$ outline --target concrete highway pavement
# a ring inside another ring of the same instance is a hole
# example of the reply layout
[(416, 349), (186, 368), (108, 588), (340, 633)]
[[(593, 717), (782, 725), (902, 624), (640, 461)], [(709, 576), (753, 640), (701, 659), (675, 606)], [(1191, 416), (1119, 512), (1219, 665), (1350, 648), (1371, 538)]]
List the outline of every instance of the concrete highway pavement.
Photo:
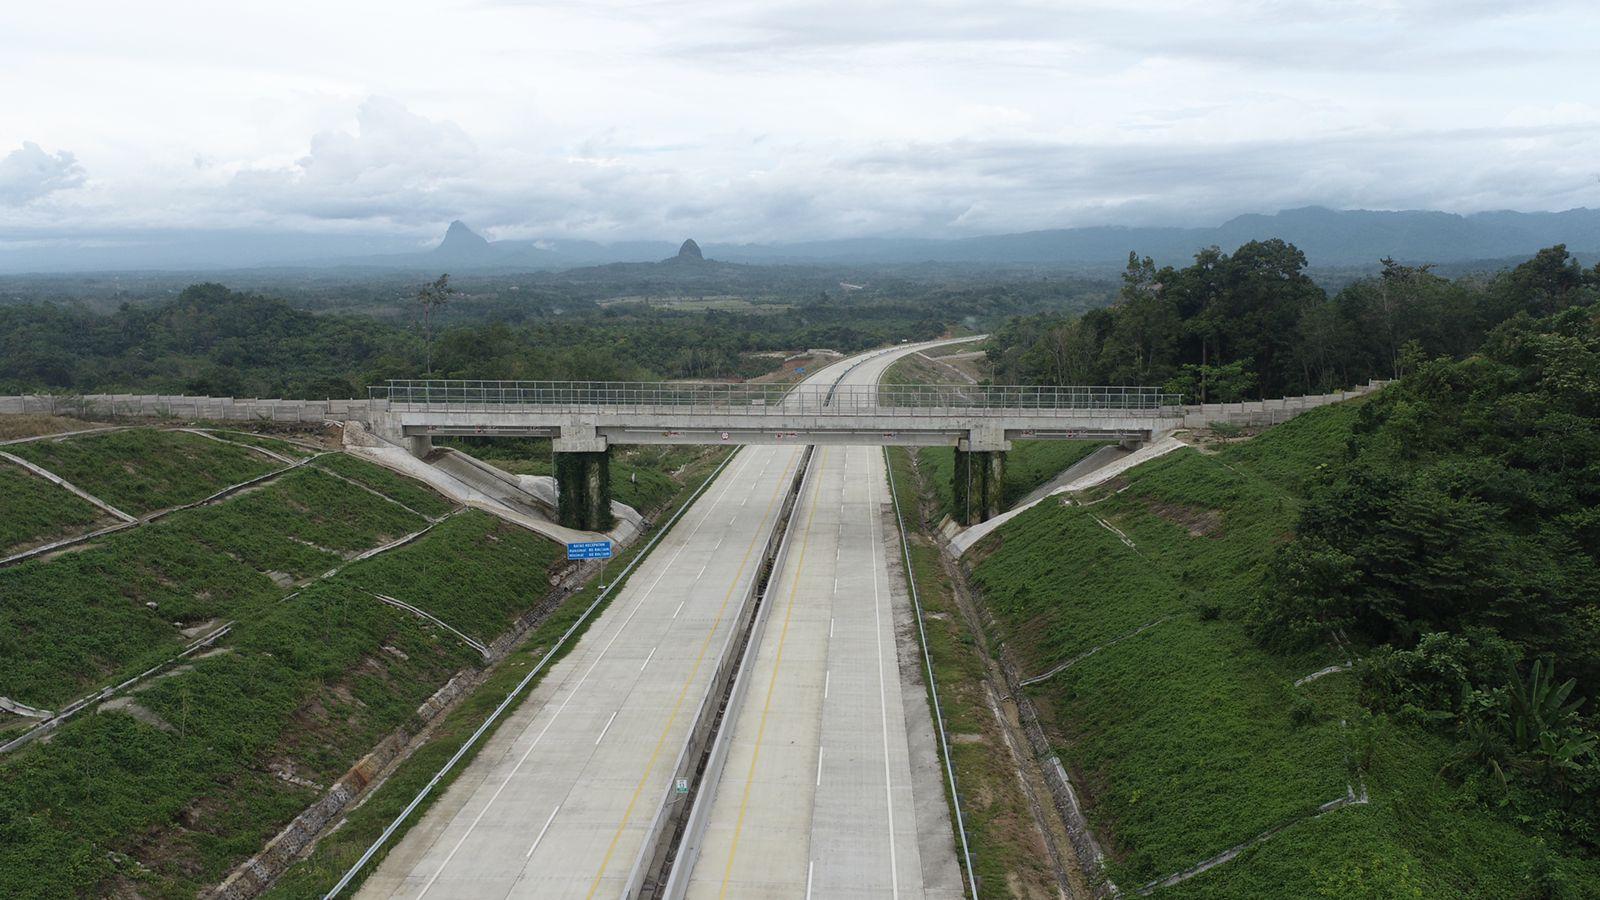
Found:
[[(785, 563), (768, 588), (767, 618), (742, 707), (732, 721), (727, 763), (709, 797), (712, 807), (688, 884), (689, 897), (959, 897), (963, 894), (915, 643), (909, 600), (904, 591), (882, 451), (875, 447), (819, 448), (811, 480), (796, 507)], [(841, 383), (875, 385), (891, 363), (920, 346), (877, 355), (852, 368)]]
[[(362, 887), (362, 897), (613, 897), (621, 893), (701, 698), (705, 693), (741, 597), (757, 574), (760, 555), (803, 450), (797, 447), (746, 447), (642, 563), (605, 612), (498, 730), (462, 775), (398, 844)], [(926, 345), (907, 345), (878, 353), (850, 370), (850, 381), (880, 373), (893, 359)], [(829, 366), (807, 381), (830, 383), (860, 358)], [(892, 629), (887, 635), (886, 681), (897, 687)], [(840, 449), (836, 471), (879, 451), (856, 447), (848, 461)], [(894, 843), (897, 855), (915, 861), (915, 841)], [(759, 831), (762, 807), (756, 810), (751, 832)]]
[(469, 768), (401, 842), (365, 884), (360, 896), (454, 898), (619, 896), (660, 794), (661, 783), (685, 741), (693, 712), (705, 690), (739, 598), (756, 574), (758, 557), (802, 453), (798, 447), (745, 449), (641, 565), (604, 613), (494, 735)]

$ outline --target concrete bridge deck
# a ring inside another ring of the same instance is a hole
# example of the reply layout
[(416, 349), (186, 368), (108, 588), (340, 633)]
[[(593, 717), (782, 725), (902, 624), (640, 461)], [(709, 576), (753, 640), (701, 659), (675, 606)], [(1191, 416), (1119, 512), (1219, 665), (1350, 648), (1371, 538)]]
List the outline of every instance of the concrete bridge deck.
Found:
[(1005, 450), (1013, 439), (1142, 440), (1182, 424), (1183, 410), (1177, 399), (1152, 388), (941, 385), (778, 385), (650, 383), (409, 381), (375, 388), (370, 412), (376, 427), (396, 437), (420, 438), (436, 435), (512, 435), (553, 437), (558, 451), (597, 451), (615, 443), (660, 444), (694, 443), (952, 446), (976, 450)]

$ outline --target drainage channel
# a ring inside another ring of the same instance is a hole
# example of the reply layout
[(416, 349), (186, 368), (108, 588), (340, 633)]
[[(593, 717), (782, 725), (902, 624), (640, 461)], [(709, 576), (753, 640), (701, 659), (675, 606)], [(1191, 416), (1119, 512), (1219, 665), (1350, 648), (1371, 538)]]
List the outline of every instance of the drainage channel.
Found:
[(653, 899), (678, 895), (698, 852), (699, 840), (714, 794), (704, 788), (715, 785), (726, 756), (728, 743), (722, 727), (730, 710), (737, 710), (748, 683), (741, 675), (749, 668), (764, 625), (769, 584), (786, 556), (794, 513), (812, 471), (813, 447), (807, 446), (781, 507), (774, 529), (763, 551), (757, 575), (742, 601), (740, 615), (719, 656), (720, 662), (700, 706), (688, 738), (628, 880), (623, 896)]

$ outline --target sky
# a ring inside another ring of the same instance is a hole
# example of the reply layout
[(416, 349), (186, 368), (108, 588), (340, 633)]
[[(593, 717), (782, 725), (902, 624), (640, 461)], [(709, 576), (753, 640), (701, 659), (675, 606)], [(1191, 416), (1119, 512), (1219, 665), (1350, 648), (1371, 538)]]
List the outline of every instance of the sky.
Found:
[(949, 237), (1084, 225), (1212, 225), (1236, 214), (1312, 205), (1367, 209), (1542, 210), (1600, 206), (1600, 5), (1590, 0), (1258, 0), (1104, 2), (799, 0), (522, 2), (517, 0), (32, 1), (0, 4), (0, 238), (16, 241), (161, 229), (235, 229), (388, 234), (432, 242), (458, 217), (492, 238), (696, 238), (715, 241), (787, 241), (872, 235)]

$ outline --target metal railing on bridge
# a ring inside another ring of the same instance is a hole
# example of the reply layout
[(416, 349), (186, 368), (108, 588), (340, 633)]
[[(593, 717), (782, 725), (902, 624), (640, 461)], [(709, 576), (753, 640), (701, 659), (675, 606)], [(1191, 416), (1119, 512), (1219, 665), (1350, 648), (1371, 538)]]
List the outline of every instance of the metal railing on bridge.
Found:
[(369, 399), (387, 401), (390, 410), (409, 411), (496, 413), (541, 412), (767, 415), (972, 415), (976, 416), (1035, 415), (1125, 415), (1156, 416), (1181, 414), (1181, 397), (1150, 386), (1005, 386), (956, 384), (884, 385), (796, 385), (748, 383), (424, 380), (393, 380), (369, 389)]

